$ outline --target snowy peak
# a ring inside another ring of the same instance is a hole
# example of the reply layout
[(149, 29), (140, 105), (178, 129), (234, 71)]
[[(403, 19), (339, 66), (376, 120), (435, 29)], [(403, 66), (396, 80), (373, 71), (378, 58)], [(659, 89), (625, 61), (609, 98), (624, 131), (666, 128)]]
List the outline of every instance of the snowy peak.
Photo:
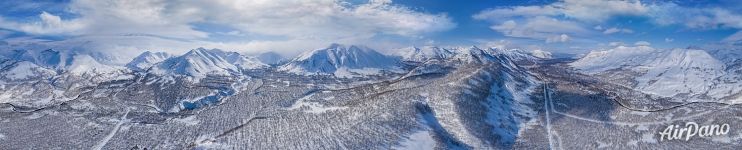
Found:
[(45, 50), (14, 50), (12, 53), (10, 58), (6, 58), (2, 63), (2, 74), (7, 76), (9, 80), (41, 79), (43, 77), (49, 77), (57, 75), (88, 76), (99, 76), (104, 74), (109, 75), (115, 75), (126, 70), (126, 68), (102, 64), (93, 57), (87, 54), (68, 53), (51, 49), (47, 49)]
[(50, 49), (38, 51), (30, 50), (14, 50), (14, 51), (11, 57), (16, 60), (23, 61), (28, 61), (42, 67), (56, 69), (62, 69), (68, 65), (72, 60), (72, 56), (75, 54), (69, 54), (61, 52), (56, 50)]
[(703, 50), (685, 49), (674, 49), (666, 52), (659, 53), (661, 56), (649, 61), (648, 66), (662, 66), (660, 67), (669, 66), (679, 66), (685, 68), (704, 68), (708, 69), (721, 70), (725, 64), (711, 56), (710, 54)]
[(494, 58), (491, 52), (488, 52), (475, 46), (472, 46), (467, 48), (463, 47), (455, 49), (456, 54), (452, 59), (458, 61), (468, 63), (485, 63), (489, 62), (494, 61)]
[(226, 75), (239, 74), (244, 69), (253, 69), (267, 66), (253, 58), (249, 58), (241, 55), (235, 52), (227, 52), (217, 49), (208, 50), (203, 48), (197, 48), (199, 49), (194, 49), (180, 56), (169, 58), (153, 67), (152, 72), (156, 74), (165, 75), (186, 75), (196, 77), (202, 77), (210, 74), (217, 75)]
[(627, 47), (621, 46), (613, 49), (602, 51), (594, 51), (569, 65), (586, 73), (591, 74), (622, 74), (627, 71), (635, 73), (628, 73), (636, 83), (632, 84), (635, 89), (660, 96), (671, 97), (678, 95), (689, 95), (692, 97), (695, 95), (703, 95), (718, 99), (732, 94), (739, 93), (740, 89), (740, 85), (738, 81), (720, 81), (719, 78), (733, 73), (725, 71), (725, 64), (704, 50), (690, 49), (680, 49), (658, 50), (647, 46)]
[(6, 61), (0, 60), (2, 64), (0, 72), (0, 80), (18, 80), (35, 79), (52, 76), (56, 74), (56, 72), (50, 69), (45, 68), (28, 61), (15, 61), (8, 59), (4, 60)]
[(534, 56), (529, 52), (518, 49), (504, 49), (494, 48), (490, 48), (489, 51), (495, 56), (500, 56), (501, 58), (504, 57), (513, 61), (534, 61), (538, 59), (538, 58)]
[[(393, 69), (397, 67), (399, 60), (393, 57), (384, 55), (372, 49), (362, 46), (357, 46), (353, 45), (349, 46), (337, 44), (332, 44), (326, 48), (313, 50), (305, 53), (297, 57), (288, 63), (280, 67), (279, 70), (300, 74), (330, 74), (338, 76), (344, 76), (350, 74), (356, 74), (377, 73), (381, 70)], [(337, 74), (342, 72), (343, 75)]]
[(285, 62), (286, 61), (287, 61), (284, 57), (277, 53), (273, 52), (267, 52), (257, 55), (257, 58), (260, 62), (271, 65), (277, 65)]
[(400, 56), (404, 59), (402, 60), (408, 61), (423, 62), (432, 59), (436, 59), (440, 60), (449, 58), (453, 56), (454, 54), (453, 52), (447, 49), (441, 48), (434, 46), (425, 46), (420, 48), (416, 47), (412, 47), (400, 49)]
[(537, 49), (532, 51), (531, 52), (530, 54), (535, 57), (543, 59), (551, 59), (552, 57), (552, 53), (547, 51), (539, 50), (541, 49)]
[(571, 66), (577, 69), (579, 69), (588, 73), (595, 73), (618, 68), (625, 66), (636, 66), (641, 64), (645, 61), (655, 59), (650, 57), (658, 55), (656, 54), (651, 54), (657, 52), (657, 50), (651, 47), (647, 46), (627, 47), (628, 46), (618, 46), (618, 47), (611, 49), (603, 51), (592, 51), (587, 54), (582, 58), (574, 62), (569, 64)]
[(170, 58), (173, 57), (172, 55), (164, 52), (155, 52), (155, 53), (148, 51), (146, 51), (133, 59), (132, 61), (127, 64), (126, 63), (126, 67), (136, 71), (141, 71), (146, 70), (151, 67), (158, 63)]
[(114, 75), (127, 69), (119, 66), (113, 66), (102, 64), (89, 55), (75, 55), (70, 63), (66, 68), (66, 70), (74, 75), (82, 76), (83, 75), (91, 75), (91, 76), (107, 74), (108, 75)]

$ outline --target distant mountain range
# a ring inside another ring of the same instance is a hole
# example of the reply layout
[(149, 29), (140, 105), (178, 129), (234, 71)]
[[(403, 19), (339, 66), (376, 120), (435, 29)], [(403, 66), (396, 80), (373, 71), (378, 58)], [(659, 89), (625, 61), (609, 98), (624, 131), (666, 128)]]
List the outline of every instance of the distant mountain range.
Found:
[[(531, 62), (551, 58), (551, 53), (539, 50), (533, 51), (526, 51), (515, 49), (507, 49), (468, 47), (443, 48), (433, 46), (398, 48), (393, 55), (385, 55), (365, 46), (332, 44), (327, 47), (308, 51), (292, 59), (285, 59), (276, 53), (266, 53), (255, 56), (248, 56), (237, 53), (214, 49), (197, 48), (178, 56), (162, 52), (144, 52), (123, 66), (105, 64), (98, 61), (105, 58), (95, 58), (96, 55), (70, 53), (51, 49), (38, 51), (14, 50), (0, 55), (0, 81), (5, 82), (28, 81), (53, 78), (62, 76), (79, 80), (89, 79), (90, 84), (131, 77), (131, 73), (148, 74), (157, 76), (182, 77), (198, 80), (210, 76), (245, 76), (245, 71), (263, 69), (300, 75), (313, 76), (317, 75), (341, 78), (362, 78), (372, 76), (384, 76), (388, 74), (404, 75), (406, 67), (429, 61), (448, 61), (466, 63), (480, 63), (488, 61), (503, 61), (499, 63), (511, 63), (521, 61)], [(620, 46), (606, 51), (593, 51), (568, 65), (584, 73), (605, 77), (625, 86), (650, 94), (666, 97), (687, 97), (693, 99), (713, 99), (742, 102), (739, 96), (742, 90), (742, 63), (739, 52), (731, 51), (708, 51), (693, 49), (680, 49), (660, 50), (645, 46), (628, 47)], [(506, 58), (511, 61), (504, 61), (495, 57)]]

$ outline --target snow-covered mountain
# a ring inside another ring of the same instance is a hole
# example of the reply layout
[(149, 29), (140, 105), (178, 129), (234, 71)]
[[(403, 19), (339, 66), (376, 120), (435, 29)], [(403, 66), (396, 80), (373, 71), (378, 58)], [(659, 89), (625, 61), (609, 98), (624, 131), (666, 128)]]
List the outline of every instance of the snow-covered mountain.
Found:
[(372, 49), (362, 46), (351, 45), (349, 46), (337, 44), (332, 44), (326, 48), (318, 49), (303, 53), (286, 64), (279, 67), (279, 70), (292, 73), (304, 75), (314, 75), (318, 74), (323, 75), (333, 75), (339, 77), (350, 77), (367, 75), (378, 74), (385, 70), (388, 71), (397, 69), (399, 62), (397, 58), (382, 54)]
[(66, 71), (74, 75), (83, 76), (83, 75), (98, 76), (102, 75), (111, 76), (115, 76), (121, 73), (129, 71), (124, 67), (120, 66), (106, 65), (99, 62), (89, 55), (75, 55), (66, 67)]
[(456, 54), (455, 53), (447, 49), (434, 46), (415, 47), (413, 46), (414, 47), (403, 48), (398, 50), (398, 55), (402, 57), (402, 59), (406, 61), (423, 62), (431, 59), (435, 59), (439, 60), (446, 59), (451, 57)]
[(75, 54), (66, 53), (61, 51), (50, 49), (38, 51), (34, 50), (14, 50), (11, 55), (10, 58), (14, 60), (21, 61), (27, 61), (35, 64), (42, 67), (53, 69), (62, 69), (70, 63), (72, 62), (72, 58)]
[(495, 52), (482, 49), (479, 48), (475, 46), (470, 46), (472, 47), (462, 47), (454, 48), (454, 53), (457, 53), (450, 59), (452, 60), (460, 62), (473, 63), (483, 63), (489, 61), (494, 60), (493, 53)]
[(147, 69), (153, 66), (157, 63), (161, 62), (172, 57), (173, 57), (173, 55), (163, 52), (154, 52), (146, 51), (133, 59), (132, 61), (126, 64), (126, 67), (136, 71), (142, 71)]
[[(453, 49), (455, 54), (450, 60), (469, 63), (485, 63), (491, 61), (499, 62), (504, 63), (509, 63), (526, 60), (530, 61), (536, 58), (520, 50), (516, 49), (504, 49), (492, 48), (482, 49), (476, 46), (472, 46), (468, 47), (458, 47)], [(503, 58), (506, 59), (508, 60), (503, 60)]]
[(504, 49), (494, 48), (490, 48), (486, 51), (489, 52), (493, 55), (498, 55), (501, 57), (506, 57), (513, 61), (518, 62), (532, 62), (542, 58), (534, 56), (533, 53), (519, 49)]
[(739, 95), (742, 85), (739, 81), (726, 81), (718, 80), (722, 77), (739, 74), (725, 69), (731, 64), (726, 64), (704, 50), (690, 49), (678, 49), (660, 50), (645, 46), (630, 47), (620, 46), (616, 48), (604, 51), (595, 51), (591, 52), (584, 57), (570, 64), (570, 66), (589, 74), (606, 75), (613, 79), (620, 78), (615, 75), (623, 75), (627, 76), (635, 82), (628, 84), (623, 84), (647, 93), (668, 97), (679, 96), (694, 99), (708, 99), (706, 97), (711, 97), (711, 99), (721, 99), (733, 101), (740, 101), (740, 96), (727, 97), (731, 95)]
[(529, 53), (535, 57), (543, 59), (548, 59), (552, 58), (552, 53), (550, 52), (538, 49), (532, 51)]
[(5, 80), (13, 81), (18, 80), (31, 79), (35, 79), (52, 76), (56, 74), (55, 70), (48, 69), (37, 65), (31, 62), (27, 61), (16, 61), (8, 59), (2, 61), (2, 68), (0, 71), (0, 79)]
[(620, 68), (626, 66), (636, 66), (640, 65), (650, 59), (654, 59), (656, 54), (652, 54), (659, 52), (656, 49), (648, 46), (640, 46), (634, 47), (620, 46), (615, 48), (603, 51), (592, 51), (587, 54), (580, 59), (570, 64), (571, 66), (581, 70), (588, 73), (596, 73), (604, 71), (609, 70)]
[(716, 82), (719, 83), (710, 88), (715, 89), (709, 92), (714, 95), (730, 95), (726, 98), (733, 99), (736, 97), (736, 102), (742, 102), (742, 50), (736, 49), (725, 49), (719, 50), (710, 51), (711, 55), (713, 56), (725, 64), (724, 69), (725, 74), (718, 78)]
[(5, 57), (3, 63), (0, 73), (4, 75), (10, 80), (34, 80), (59, 75), (84, 76), (115, 76), (122, 73), (127, 72), (126, 68), (118, 66), (102, 64), (90, 55), (86, 54), (69, 53), (50, 49), (38, 51), (32, 50), (13, 50), (9, 57)]
[(264, 52), (266, 53), (261, 53), (255, 57), (263, 63), (271, 65), (278, 65), (283, 63), (287, 61), (288, 60), (281, 55), (277, 53), (273, 52)]
[(212, 49), (208, 50), (203, 48), (197, 48), (199, 49), (194, 49), (180, 56), (169, 58), (153, 66), (150, 72), (160, 75), (184, 75), (194, 77), (203, 77), (207, 75), (229, 75), (240, 74), (242, 70), (262, 68), (268, 66), (254, 58), (241, 55), (235, 52), (227, 52), (217, 49)]

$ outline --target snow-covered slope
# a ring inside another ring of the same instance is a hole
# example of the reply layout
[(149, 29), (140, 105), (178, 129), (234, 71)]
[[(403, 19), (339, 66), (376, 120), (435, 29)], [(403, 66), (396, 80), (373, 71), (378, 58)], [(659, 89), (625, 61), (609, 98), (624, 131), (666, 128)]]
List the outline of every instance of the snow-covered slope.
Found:
[(164, 52), (155, 52), (155, 53), (148, 51), (146, 51), (133, 59), (132, 61), (126, 64), (126, 67), (136, 71), (142, 71), (147, 69), (153, 66), (157, 63), (161, 62), (169, 58), (173, 57), (172, 55)]
[(108, 75), (120, 73), (124, 72), (127, 68), (119, 66), (114, 66), (102, 64), (97, 61), (89, 55), (75, 55), (68, 65), (65, 70), (74, 75), (82, 76), (83, 75), (104, 75), (104, 74)]
[(378, 74), (385, 70), (393, 70), (397, 69), (399, 60), (396, 58), (384, 55), (366, 47), (353, 45), (349, 46), (337, 44), (332, 44), (326, 48), (313, 50), (300, 55), (286, 64), (281, 66), (278, 70), (303, 75), (313, 75), (317, 74), (326, 75), (334, 75), (338, 77), (351, 77)]
[(263, 63), (271, 65), (277, 65), (283, 63), (287, 61), (286, 58), (285, 58), (279, 54), (274, 52), (264, 52), (266, 53), (262, 53), (256, 56), (257, 59)]
[(56, 73), (55, 71), (41, 67), (31, 62), (27, 61), (19, 61), (7, 60), (3, 63), (3, 67), (0, 71), (0, 79), (5, 80), (15, 80), (36, 79), (55, 75)]
[(456, 53), (451, 59), (455, 61), (463, 62), (468, 63), (483, 63), (485, 62), (494, 60), (494, 57), (491, 55), (495, 53), (494, 52), (481, 49), (475, 46), (470, 46), (472, 47), (464, 47), (454, 48), (454, 52)]
[(711, 87), (713, 90), (710, 91), (709, 94), (716, 95), (731, 95), (725, 98), (732, 99), (736, 98), (735, 103), (742, 103), (742, 50), (736, 49), (725, 49), (723, 50), (715, 50), (710, 52), (713, 56), (725, 64), (724, 70), (725, 74), (717, 79), (717, 84)]
[(72, 58), (75, 54), (66, 53), (61, 51), (50, 49), (38, 51), (32, 50), (14, 50), (11, 58), (12, 59), (20, 61), (28, 61), (42, 67), (53, 69), (64, 69), (72, 60)]
[(541, 50), (537, 49), (532, 51), (531, 50), (530, 54), (535, 57), (543, 59), (548, 59), (552, 58), (552, 56), (551, 52)]
[(675, 49), (676, 50), (666, 51), (659, 53), (660, 56), (655, 59), (647, 61), (645, 65), (636, 68), (642, 70), (646, 70), (646, 74), (636, 79), (640, 90), (663, 96), (672, 96), (679, 93), (685, 93), (700, 94), (711, 89), (709, 88), (715, 84), (713, 80), (718, 77), (723, 75), (723, 69), (724, 65), (719, 61), (715, 59), (702, 50), (697, 50)]
[(651, 54), (653, 53), (657, 53), (657, 50), (651, 47), (647, 46), (628, 47), (624, 46), (621, 46), (605, 51), (592, 51), (580, 59), (570, 64), (573, 67), (589, 73), (596, 73), (608, 70), (620, 68), (626, 66), (636, 66), (646, 62), (646, 60), (651, 59), (655, 59), (651, 57), (658, 54)]
[(31, 50), (14, 50), (10, 55), (10, 57), (6, 57), (3, 63), (1, 73), (7, 77), (6, 80), (36, 80), (48, 77), (59, 75), (84, 76), (96, 76), (107, 75), (105, 76), (117, 75), (121, 73), (126, 72), (126, 68), (118, 66), (102, 64), (90, 55), (86, 54), (67, 53), (62, 51), (48, 49), (39, 51)]
[(708, 99), (703, 97), (707, 96), (713, 99), (738, 100), (740, 97), (727, 97), (736, 94), (740, 92), (742, 84), (738, 83), (722, 82), (718, 78), (736, 73), (725, 70), (726, 64), (712, 56), (707, 51), (694, 49), (681, 49), (659, 50), (647, 46), (629, 47), (620, 46), (616, 48), (605, 51), (594, 51), (588, 54), (584, 57), (570, 64), (573, 67), (589, 74), (610, 74), (626, 72), (633, 72), (631, 76), (635, 83), (631, 85), (633, 88), (644, 92), (666, 97), (681, 96), (689, 98), (693, 98)]
[(490, 48), (489, 47), (488, 52), (492, 53), (492, 55), (498, 55), (502, 57), (506, 57), (513, 61), (517, 62), (524, 61), (531, 61), (531, 62), (535, 61), (540, 58), (535, 57), (532, 53), (523, 50), (517, 49), (502, 49), (494, 48)]
[(246, 57), (235, 52), (227, 52), (217, 49), (208, 50), (203, 48), (197, 48), (199, 49), (194, 49), (180, 56), (167, 59), (159, 63), (150, 70), (153, 73), (161, 75), (183, 75), (195, 77), (203, 77), (207, 75), (231, 75), (238, 74), (242, 71), (240, 70), (261, 68), (267, 66), (253, 58)]
[(453, 52), (447, 49), (434, 46), (425, 46), (420, 48), (416, 47), (411, 47), (400, 49), (398, 51), (403, 60), (408, 61), (423, 62), (432, 59), (439, 59), (437, 60), (446, 59), (451, 57), (455, 54)]

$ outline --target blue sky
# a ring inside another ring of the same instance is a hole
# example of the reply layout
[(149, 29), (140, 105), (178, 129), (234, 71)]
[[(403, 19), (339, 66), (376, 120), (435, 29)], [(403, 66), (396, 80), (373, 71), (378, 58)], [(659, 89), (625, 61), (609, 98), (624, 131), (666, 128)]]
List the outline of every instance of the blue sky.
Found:
[(540, 49), (554, 52), (581, 53), (593, 50), (607, 49), (617, 46), (649, 45), (659, 48), (710, 47), (736, 47), (742, 44), (742, 3), (734, 0), (700, 1), (618, 1), (572, 0), (557, 1), (547, 0), (465, 0), (461, 1), (439, 0), (312, 0), (256, 0), (244, 1), (224, 0), (184, 2), (163, 0), (111, 1), (83, 0), (65, 0), (43, 1), (32, 0), (28, 1), (0, 1), (0, 39), (6, 43), (4, 49), (24, 48), (33, 45), (37, 47), (60, 47), (117, 53), (135, 54), (144, 50), (179, 52), (198, 47), (219, 48), (250, 53), (274, 51), (287, 55), (294, 55), (308, 49), (320, 48), (331, 43), (360, 44), (383, 50), (412, 46), (434, 45), (447, 46), (467, 46), (518, 48), (529, 50)]

